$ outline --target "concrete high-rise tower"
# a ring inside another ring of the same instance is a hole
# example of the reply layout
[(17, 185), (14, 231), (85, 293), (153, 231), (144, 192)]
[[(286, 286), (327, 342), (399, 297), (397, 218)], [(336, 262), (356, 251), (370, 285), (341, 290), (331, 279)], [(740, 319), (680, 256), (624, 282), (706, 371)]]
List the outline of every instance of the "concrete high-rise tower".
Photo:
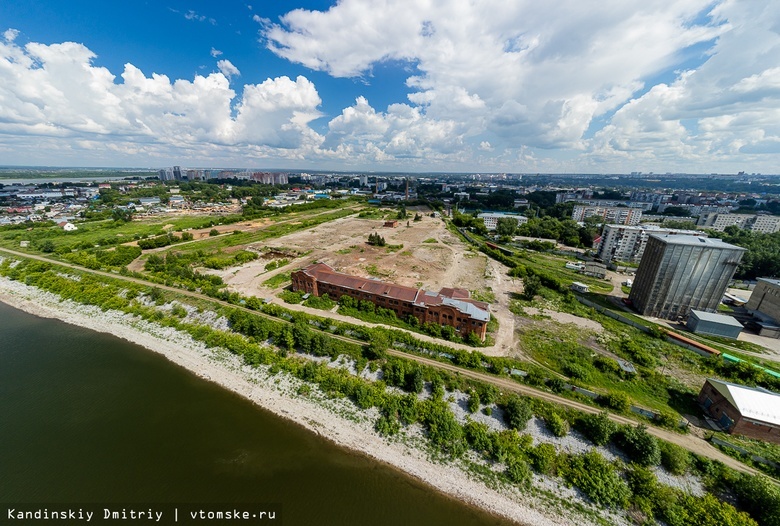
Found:
[(635, 308), (642, 314), (667, 319), (687, 316), (691, 308), (714, 313), (746, 249), (715, 239), (683, 235), (650, 235), (629, 297)]

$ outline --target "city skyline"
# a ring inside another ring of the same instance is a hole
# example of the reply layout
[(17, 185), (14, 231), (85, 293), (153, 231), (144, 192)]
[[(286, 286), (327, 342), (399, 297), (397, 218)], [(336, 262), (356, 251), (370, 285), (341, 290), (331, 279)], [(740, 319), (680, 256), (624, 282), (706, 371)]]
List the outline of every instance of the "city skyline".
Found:
[(0, 163), (10, 165), (92, 166), (239, 166), (356, 171), (567, 173), (685, 172), (690, 173), (776, 173), (780, 158), (780, 73), (778, 62), (780, 6), (743, 2), (667, 1), (649, 7), (638, 2), (589, 5), (561, 0), (554, 8), (530, 3), (473, 3), (456, 0), (422, 6), (408, 0), (392, 0), (369, 9), (359, 0), (303, 1), (281, 7), (278, 3), (175, 1), (165, 5), (108, 5), (90, 0), (70, 2), (66, 9), (51, 0), (34, 0), (21, 5), (0, 5)]

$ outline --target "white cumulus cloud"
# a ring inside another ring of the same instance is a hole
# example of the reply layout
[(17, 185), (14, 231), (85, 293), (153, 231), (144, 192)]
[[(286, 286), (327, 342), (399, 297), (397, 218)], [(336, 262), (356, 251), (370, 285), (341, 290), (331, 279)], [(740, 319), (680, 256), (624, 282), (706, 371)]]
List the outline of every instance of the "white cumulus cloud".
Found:
[(10, 28), (3, 33), (3, 37), (6, 42), (13, 42), (18, 36), (20, 32), (16, 29)]
[(228, 59), (224, 59), (217, 62), (217, 66), (219, 70), (225, 77), (230, 78), (234, 76), (240, 76), (240, 72), (237, 67), (232, 64)]
[[(258, 85), (246, 84), (239, 93), (230, 88), (228, 76), (240, 73), (227, 59), (219, 62), (220, 71), (207, 76), (195, 75), (192, 80), (174, 79), (154, 73), (149, 76), (129, 62), (118, 78), (106, 68), (93, 65), (95, 54), (84, 45), (70, 42), (55, 44), (30, 43), (22, 47), (10, 42), (0, 42), (0, 150), (9, 149), (21, 156), (26, 150), (32, 162), (43, 144), (58, 143), (46, 153), (60, 152), (61, 157), (82, 151), (89, 159), (99, 150), (104, 157), (116, 152), (129, 156), (217, 155), (260, 152), (269, 157), (279, 149), (295, 149), (307, 144), (315, 148), (323, 139), (309, 128), (309, 122), (319, 116), (320, 98), (313, 84), (302, 76), (293, 81), (286, 77), (270, 79)], [(96, 150), (86, 154), (83, 149)]]
[[(582, 162), (597, 165), (611, 158), (617, 165), (633, 159), (698, 163), (702, 156), (713, 155), (724, 161), (749, 150), (770, 152), (775, 150), (778, 79), (777, 69), (779, 16), (777, 3), (698, 0), (661, 0), (654, 2), (615, 0), (596, 3), (564, 0), (542, 3), (523, 0), (508, 3), (502, 0), (429, 2), (390, 0), (369, 5), (360, 0), (342, 0), (325, 11), (293, 10), (262, 30), (263, 43), (278, 56), (336, 77), (356, 77), (371, 83), (375, 65), (391, 62), (407, 66), (406, 96), (412, 110), (433, 130), (443, 127), (456, 134), (441, 153), (460, 141), (479, 151), (484, 141), (499, 151), (532, 148), (538, 153), (577, 152)], [(342, 140), (357, 148), (368, 143), (387, 152), (397, 144), (412, 152), (411, 140), (423, 140), (423, 135), (376, 142), (377, 129), (369, 127), (363, 137), (355, 131), (378, 120), (388, 121), (393, 111), (371, 114), (360, 101), (333, 121), (325, 144), (333, 149)], [(744, 118), (717, 120), (743, 107), (736, 113)], [(731, 138), (725, 137), (724, 121), (734, 130)], [(674, 72), (689, 62), (697, 70)], [(428, 150), (432, 141), (418, 144), (420, 153)], [(656, 80), (660, 76), (672, 80), (661, 83)]]

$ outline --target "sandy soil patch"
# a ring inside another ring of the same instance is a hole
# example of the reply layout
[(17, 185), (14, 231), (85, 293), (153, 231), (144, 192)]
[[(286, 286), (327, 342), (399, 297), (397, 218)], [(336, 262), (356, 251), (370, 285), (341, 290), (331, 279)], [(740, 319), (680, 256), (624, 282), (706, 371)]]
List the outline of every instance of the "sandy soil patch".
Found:
[[(441, 219), (424, 216), (421, 221), (400, 222), (397, 228), (383, 227), (384, 220), (360, 218), (352, 216), (328, 222), (307, 230), (293, 233), (262, 244), (254, 244), (250, 246), (261, 250), (269, 248), (281, 251), (295, 251), (307, 255), (291, 261), (287, 266), (272, 272), (264, 271), (268, 261), (258, 260), (236, 268), (226, 269), (218, 273), (231, 289), (243, 294), (266, 296), (272, 291), (263, 290), (262, 283), (277, 273), (291, 271), (317, 261), (327, 263), (340, 272), (367, 277), (376, 277), (404, 285), (435, 290), (454, 286), (477, 291), (491, 285), (485, 275), (487, 259), (484, 255), (473, 252), (448, 231)], [(370, 233), (377, 233), (386, 239), (387, 247), (368, 246), (367, 238)]]

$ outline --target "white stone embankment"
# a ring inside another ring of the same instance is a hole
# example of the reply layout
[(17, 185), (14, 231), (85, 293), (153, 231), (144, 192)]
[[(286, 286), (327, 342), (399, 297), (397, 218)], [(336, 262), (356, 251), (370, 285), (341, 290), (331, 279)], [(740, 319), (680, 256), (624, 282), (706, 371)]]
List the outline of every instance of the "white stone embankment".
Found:
[(360, 411), (348, 400), (327, 398), (314, 388), (308, 395), (298, 394), (299, 380), (282, 374), (271, 375), (266, 369), (245, 367), (238, 358), (224, 351), (209, 349), (186, 334), (167, 327), (163, 327), (117, 311), (107, 311), (69, 301), (62, 301), (55, 295), (0, 276), (0, 301), (36, 316), (58, 319), (67, 323), (111, 334), (156, 352), (197, 375), (245, 397), (268, 411), (299, 424), (338, 445), (363, 454), (394, 467), (444, 493), (471, 505), (522, 524), (538, 526), (584, 526), (590, 522), (584, 516), (566, 517), (566, 511), (551, 509), (550, 503), (513, 489), (495, 490), (472, 478), (467, 472), (455, 465), (432, 462), (424, 451), (414, 445), (416, 438), (385, 440), (372, 430), (377, 411)]

